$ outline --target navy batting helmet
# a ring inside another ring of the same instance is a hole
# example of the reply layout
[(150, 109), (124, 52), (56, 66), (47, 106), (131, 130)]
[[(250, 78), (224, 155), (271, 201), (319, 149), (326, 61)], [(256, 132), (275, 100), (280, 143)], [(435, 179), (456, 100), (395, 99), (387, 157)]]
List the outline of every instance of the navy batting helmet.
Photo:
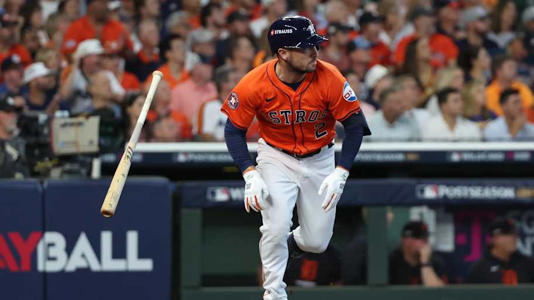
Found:
[(284, 17), (273, 22), (268, 33), (268, 39), (271, 50), (273, 54), (276, 54), (279, 48), (302, 49), (317, 46), (328, 39), (318, 34), (317, 34), (314, 26), (310, 19), (302, 16), (291, 16), (289, 17)]

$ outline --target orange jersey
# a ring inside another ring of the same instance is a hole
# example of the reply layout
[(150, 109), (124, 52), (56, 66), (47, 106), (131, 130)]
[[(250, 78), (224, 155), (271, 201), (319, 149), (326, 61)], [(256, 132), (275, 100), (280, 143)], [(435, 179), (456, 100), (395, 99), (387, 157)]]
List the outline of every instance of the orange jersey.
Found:
[(275, 73), (276, 59), (262, 64), (245, 75), (228, 96), (224, 102), (221, 111), (225, 113), (234, 126), (243, 129), (248, 129), (255, 115), (259, 123), (260, 135), (266, 142), (276, 147), (298, 155), (302, 155), (313, 152), (330, 143), (335, 137), (335, 122), (344, 120), (353, 114), (360, 111), (359, 102), (354, 92), (346, 80), (335, 66), (321, 60), (317, 60), (317, 67), (314, 72), (308, 73), (296, 91), (282, 82)]

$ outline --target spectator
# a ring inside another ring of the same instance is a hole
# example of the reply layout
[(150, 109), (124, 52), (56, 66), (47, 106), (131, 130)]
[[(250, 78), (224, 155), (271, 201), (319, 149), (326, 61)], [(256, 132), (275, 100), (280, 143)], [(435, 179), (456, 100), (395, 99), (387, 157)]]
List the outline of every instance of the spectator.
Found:
[(217, 95), (217, 90), (215, 84), (211, 81), (213, 68), (210, 64), (191, 53), (192, 66), (191, 73), (191, 78), (175, 87), (172, 91), (172, 100), (170, 104), (171, 110), (179, 112), (189, 117), (194, 125), (197, 121), (198, 111), (203, 102), (214, 99)]
[(61, 50), (64, 55), (69, 55), (73, 53), (81, 42), (85, 40), (98, 38), (107, 49), (120, 52), (127, 49), (133, 50), (133, 44), (127, 31), (124, 25), (117, 21), (109, 19), (108, 0), (89, 0), (87, 6), (87, 14), (83, 17), (78, 19), (70, 24), (65, 33), (63, 44)]
[(113, 102), (113, 98), (110, 78), (107, 71), (100, 70), (89, 77), (89, 83), (87, 87), (91, 100), (92, 108), (88, 115), (100, 117), (99, 126), (99, 150), (104, 153), (116, 151), (120, 149), (124, 142), (124, 133), (121, 124), (123, 124), (122, 113), (118, 105)]
[(256, 39), (259, 39), (274, 21), (284, 16), (287, 12), (287, 0), (261, 0), (261, 3), (264, 9), (264, 15), (250, 22), (250, 28), (252, 33)]
[[(44, 24), (43, 11), (40, 3), (31, 1), (27, 1), (24, 5), (21, 10), (21, 15), (24, 20), (22, 27), (22, 32), (28, 31), (35, 32), (36, 37), (35, 41), (39, 47), (44, 47), (48, 42), (48, 37), (44, 29)], [(32, 53), (35, 54), (35, 52)]]
[(445, 271), (445, 263), (440, 257), (434, 254), (428, 241), (428, 229), (427, 225), (419, 221), (412, 221), (405, 224), (402, 230), (402, 235), (401, 246), (392, 252), (389, 258), (389, 284), (421, 285), (428, 287), (437, 287), (444, 286), (448, 280)]
[(524, 44), (528, 50), (528, 62), (532, 67), (534, 64), (534, 4), (526, 9), (523, 13), (522, 18), (522, 22), (524, 26), (525, 31), (523, 37)]
[(318, 0), (296, 0), (295, 3), (297, 14), (309, 18), (316, 26), (316, 28), (324, 28), (328, 25), (325, 20), (323, 14), (319, 13), (320, 1)]
[(486, 107), (486, 103), (485, 86), (482, 82), (474, 80), (467, 84), (462, 91), (462, 97), (464, 101), (464, 117), (470, 120), (478, 123), (480, 129), (484, 129), (488, 122), (493, 120), (497, 118), (497, 115)]
[(56, 88), (56, 80), (54, 72), (46, 67), (42, 62), (38, 62), (32, 64), (25, 69), (24, 76), (24, 84), (28, 85), (27, 93), (24, 94), (26, 102), (26, 106), (29, 111), (34, 111), (45, 112), (49, 114), (52, 114), (59, 109), (68, 111), (68, 106), (66, 102), (61, 102)]
[(420, 105), (422, 92), (416, 81), (414, 77), (408, 74), (397, 77), (395, 83), (401, 94), (402, 95), (403, 103), (405, 106), (405, 112), (409, 118), (412, 118), (416, 120), (419, 127), (420, 128), (426, 127), (427, 121), (431, 116), (427, 109), (417, 107)]
[(465, 81), (468, 82), (474, 80), (484, 83), (489, 82), (491, 75), (491, 58), (488, 53), (484, 47), (474, 46), (469, 46), (465, 51), (460, 53), (458, 63), (464, 72), (465, 76)]
[(328, 35), (328, 44), (325, 49), (320, 52), (319, 57), (324, 60), (336, 66), (339, 70), (344, 71), (349, 69), (350, 63), (349, 58), (346, 52), (346, 46), (349, 41), (349, 37), (350, 27), (347, 26), (340, 23), (332, 23), (327, 27)]
[(25, 155), (25, 145), (23, 140), (15, 135), (18, 131), (17, 126), (18, 113), (21, 109), (21, 107), (17, 105), (15, 99), (5, 94), (0, 96), (0, 178), (15, 178), (19, 179), (29, 177), (29, 170)]
[(393, 84), (393, 77), (387, 68), (381, 65), (375, 65), (369, 70), (365, 76), (365, 85), (368, 90), (368, 98), (364, 101), (370, 104), (377, 109), (380, 108), (379, 98), (382, 91), (392, 86)]
[(182, 11), (176, 11), (171, 14), (167, 19), (165, 26), (166, 31), (168, 35), (176, 35), (184, 37), (187, 37), (189, 33), (192, 29), (191, 25), (188, 20), (188, 16), (186, 12)]
[(121, 87), (127, 92), (139, 92), (141, 88), (141, 85), (137, 77), (132, 73), (128, 72), (124, 70), (125, 66), (125, 60), (117, 53), (109, 51), (101, 56), (102, 69), (112, 72), (115, 77), (120, 83)]
[(182, 1), (181, 2), (182, 6), (182, 10), (185, 11), (188, 17), (188, 21), (191, 26), (192, 29), (197, 29), (201, 27), (200, 21), (200, 17), (201, 5), (202, 5), (201, 1), (195, 0), (184, 0)]
[(429, 95), (431, 95), (435, 77), (434, 70), (431, 64), (431, 54), (427, 38), (416, 39), (407, 44), (406, 49), (406, 59), (403, 63), (400, 74), (409, 74), (415, 78), (423, 91), (421, 102), (421, 105), (424, 104), (424, 100), (428, 99)]
[(414, 25), (414, 33), (401, 39), (394, 52), (394, 58), (395, 64), (399, 67), (408, 62), (410, 50), (408, 48), (408, 44), (415, 40), (426, 41), (430, 51), (430, 63), (435, 68), (440, 68), (452, 64), (456, 61), (458, 54), (458, 49), (452, 40), (447, 36), (436, 32), (432, 11), (422, 7), (415, 7), (411, 13), (411, 19)]
[[(123, 113), (125, 121), (125, 129), (126, 137), (129, 138), (132, 134), (145, 101), (145, 95), (141, 93), (132, 93), (127, 96), (124, 102), (124, 113)], [(147, 142), (146, 133), (146, 128), (148, 127), (143, 127), (139, 137), (139, 142)], [(164, 82), (163, 80), (160, 84)]]
[(401, 7), (395, 0), (383, 0), (378, 2), (378, 10), (380, 15), (384, 17), (383, 25), (383, 29), (380, 34), (380, 38), (390, 49), (394, 49), (395, 44), (401, 37), (400, 33), (402, 28), (404, 24), (404, 17), (402, 12)]
[(529, 87), (517, 80), (517, 63), (509, 57), (505, 56), (497, 56), (494, 60), (492, 66), (492, 71), (494, 78), (491, 84), (486, 89), (486, 95), (487, 107), (493, 111), (498, 115), (502, 115), (503, 111), (500, 104), (501, 92), (509, 88), (518, 89), (523, 108), (527, 115), (529, 121), (534, 122), (534, 112), (532, 108), (534, 104), (534, 100), (533, 95)]
[(534, 66), (527, 61), (528, 56), (528, 52), (526, 48), (522, 39), (518, 37), (516, 37), (509, 43), (507, 48), (507, 52), (510, 57), (517, 62), (517, 80), (523, 83), (528, 86), (532, 87), (534, 83)]
[(245, 36), (237, 36), (239, 37), (232, 38), (229, 43), (230, 47), (229, 52), (229, 56), (227, 60), (226, 65), (230, 66), (236, 69), (238, 73), (244, 74), (248, 73), (252, 69), (255, 52), (253, 41), (249, 37)]
[(436, 31), (440, 34), (447, 36), (453, 40), (456, 39), (458, 23), (459, 18), (460, 14), (460, 2), (453, 0), (434, 0), (434, 5), (437, 12), (437, 22)]
[(62, 63), (61, 58), (59, 54), (56, 50), (49, 48), (44, 48), (39, 50), (36, 54), (35, 58), (35, 62), (40, 62), (44, 63), (45, 66), (52, 71), (57, 75), (59, 75), (60, 74), (61, 64)]
[(184, 131), (188, 131), (181, 127), (186, 124), (178, 122), (177, 123), (170, 113), (168, 113), (159, 117), (151, 126), (151, 135), (150, 142), (172, 142), (183, 141), (189, 139), (183, 135)]
[[(64, 14), (68, 18), (69, 22), (73, 22), (80, 18), (80, 1), (78, 0), (65, 0), (60, 2), (58, 7), (58, 11), (60, 14)], [(92, 0), (87, 1), (88, 2)]]
[(463, 113), (463, 102), (459, 90), (455, 88), (449, 87), (439, 91), (437, 94), (437, 99), (440, 110), (440, 113), (428, 119), (427, 125), (422, 130), (423, 141), (479, 141), (481, 138), (481, 134), (477, 124), (462, 117)]
[(311, 287), (316, 286), (340, 285), (340, 269), (341, 265), (339, 253), (332, 245), (329, 245), (323, 253), (315, 253), (305, 252), (300, 257), (289, 259), (285, 274), (284, 275), (284, 282), (291, 286)]
[[(463, 70), (455, 66), (445, 68), (441, 69), (437, 72), (436, 77), (434, 84), (433, 89), (426, 91), (428, 92), (435, 93), (446, 88), (454, 88), (458, 90), (462, 90), (464, 86), (464, 75)], [(436, 94), (433, 94), (428, 101), (426, 105), (427, 110), (433, 115), (439, 114), (440, 110)]]
[(517, 11), (515, 2), (510, 0), (499, 0), (497, 4), (493, 10), (492, 22), (491, 26), (492, 32), (488, 33), (488, 38), (494, 42), (502, 49), (506, 49), (507, 45), (514, 39), (516, 35), (514, 31), (515, 24), (517, 17)]
[(224, 141), (224, 130), (227, 118), (225, 114), (221, 113), (220, 109), (224, 100), (230, 93), (233, 88), (237, 84), (244, 73), (239, 72), (230, 66), (224, 66), (217, 69), (214, 76), (217, 89), (219, 95), (218, 99), (210, 100), (205, 102), (200, 106), (198, 120), (197, 119), (198, 139), (206, 141)]
[(23, 66), (19, 56), (13, 55), (3, 60), (1, 64), (1, 70), (3, 82), (0, 85), (0, 95), (7, 94), (11, 96), (15, 96), (20, 95), (23, 83)]
[[(172, 93), (169, 84), (163, 79), (158, 86), (158, 88), (155, 93), (151, 108), (147, 116), (147, 121), (153, 123), (159, 118), (165, 116), (170, 115), (176, 124), (176, 128), (178, 128), (179, 136), (182, 140), (190, 140), (192, 137), (192, 124), (189, 118), (184, 114), (178, 111), (171, 111), (170, 106), (172, 99)], [(148, 90), (148, 86), (146, 86), (146, 90)]]
[[(185, 42), (182, 37), (173, 34), (161, 42), (159, 52), (166, 63), (161, 66), (158, 70), (163, 73), (163, 78), (169, 85), (172, 90), (177, 85), (189, 79), (189, 73), (185, 69), (185, 59), (186, 47)], [(152, 76), (150, 75), (145, 82), (148, 83), (152, 80)]]
[(139, 23), (147, 21), (157, 22), (160, 15), (160, 2), (162, 1), (156, 0), (135, 0), (135, 6), (137, 9), (137, 14)]
[(527, 118), (523, 109), (519, 91), (515, 89), (506, 89), (501, 93), (500, 100), (500, 106), (502, 109), (502, 115), (487, 125), (484, 131), (484, 138), (489, 141), (530, 141), (534, 140), (534, 125), (527, 122)]
[[(222, 65), (226, 62), (229, 55), (229, 50), (231, 47), (231, 41), (237, 37), (244, 36), (252, 37), (249, 26), (248, 18), (249, 17), (238, 11), (234, 11), (227, 17), (228, 37), (221, 39), (216, 40), (216, 66)], [(266, 53), (270, 53), (270, 49), (268, 43), (264, 41), (264, 46), (260, 40), (260, 49), (264, 50), (265, 57), (269, 55)]]
[(214, 33), (217, 40), (224, 37), (227, 33), (226, 28), (225, 30), (226, 25), (226, 21), (223, 7), (218, 3), (211, 2), (206, 5), (202, 7), (200, 18), (201, 24), (203, 29), (208, 30)]
[(64, 35), (70, 24), (67, 16), (63, 14), (56, 13), (51, 15), (50, 16), (45, 25), (45, 30), (49, 39), (47, 46), (52, 49), (59, 52), (62, 44), (63, 44), (63, 39)]
[(464, 52), (470, 47), (484, 47), (492, 57), (493, 56), (499, 53), (498, 45), (487, 37), (490, 27), (490, 20), (486, 9), (481, 6), (474, 6), (464, 10), (461, 15), (459, 22), (460, 26), (464, 28), (466, 33), (466, 37), (457, 41), (456, 43), (460, 53)]
[(389, 47), (380, 40), (379, 35), (382, 29), (382, 19), (378, 16), (370, 12), (366, 12), (361, 16), (359, 20), (360, 30), (360, 35), (356, 39), (355, 43), (369, 43), (371, 48), (370, 47), (371, 55), (371, 61), (369, 67), (371, 67), (377, 64), (388, 66), (391, 64), (390, 59), (391, 54)]
[[(349, 69), (353, 71), (359, 78), (363, 79), (368, 70), (368, 67), (371, 61), (370, 48), (366, 46), (362, 45), (357, 45), (354, 43), (349, 43), (347, 46), (347, 52), (349, 57), (350, 65)], [(364, 95), (365, 95), (364, 91), (360, 91), (361, 93), (361, 97), (365, 99)]]
[(188, 43), (189, 41), (189, 46), (190, 50), (200, 56), (204, 60), (209, 63), (214, 63), (213, 59), (215, 58), (215, 36), (213, 32), (204, 29), (200, 29), (194, 31), (190, 33)]
[(473, 263), (468, 273), (467, 282), (472, 283), (501, 283), (505, 285), (517, 285), (523, 283), (534, 283), (534, 260), (521, 254), (517, 251), (518, 235), (515, 222), (512, 219), (496, 218), (489, 226), (490, 243), (489, 248), (479, 260)]
[(30, 64), (32, 60), (30, 54), (26, 48), (20, 44), (17, 43), (17, 34), (16, 30), (17, 22), (16, 18), (12, 15), (8, 14), (0, 9), (0, 63), (6, 58), (12, 56), (17, 56), (24, 65)]
[(401, 93), (396, 89), (391, 87), (382, 91), (380, 95), (381, 109), (378, 111), (368, 119), (369, 128), (372, 128), (373, 132), (373, 136), (365, 137), (370, 141), (391, 142), (398, 141), (416, 141), (420, 140), (420, 130), (415, 119), (408, 117), (405, 113), (405, 105), (401, 102), (403, 101)]
[(156, 22), (150, 19), (146, 19), (139, 24), (139, 39), (141, 44), (141, 48), (134, 59), (128, 61), (126, 68), (129, 72), (134, 73), (139, 81), (145, 81), (150, 74), (160, 66), (160, 59), (158, 46), (160, 41), (159, 31)]
[[(102, 67), (101, 55), (105, 52), (99, 41), (95, 39), (90, 39), (80, 43), (74, 55), (74, 62), (70, 67), (63, 71), (62, 78), (63, 79), (60, 85), (60, 93), (63, 99), (70, 99), (71, 110), (71, 114), (88, 113), (94, 109), (91, 104), (91, 100), (88, 94), (88, 78), (103, 70)], [(125, 92), (116, 77), (109, 71), (105, 71), (110, 81), (111, 87), (111, 95), (114, 102), (121, 102)]]

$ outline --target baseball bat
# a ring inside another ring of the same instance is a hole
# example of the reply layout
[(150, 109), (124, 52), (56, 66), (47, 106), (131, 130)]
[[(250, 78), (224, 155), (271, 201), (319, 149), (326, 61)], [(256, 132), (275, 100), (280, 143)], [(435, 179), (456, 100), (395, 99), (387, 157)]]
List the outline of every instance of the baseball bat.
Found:
[(160, 71), (154, 71), (151, 83), (141, 111), (131, 136), (125, 148), (125, 150), (120, 160), (109, 187), (100, 211), (103, 216), (108, 218), (114, 215), (125, 183), (127, 178), (131, 163), (131, 161), (140, 133), (144, 123), (153, 98), (158, 85), (163, 75)]

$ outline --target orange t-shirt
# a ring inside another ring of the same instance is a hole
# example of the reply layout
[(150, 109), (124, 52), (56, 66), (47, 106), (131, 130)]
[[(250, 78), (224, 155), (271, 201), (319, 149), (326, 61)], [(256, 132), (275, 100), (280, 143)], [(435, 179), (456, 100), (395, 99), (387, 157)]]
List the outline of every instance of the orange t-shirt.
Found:
[(125, 27), (121, 22), (114, 20), (110, 20), (102, 27), (101, 36), (97, 38), (97, 34), (96, 30), (89, 20), (89, 19), (86, 15), (70, 24), (65, 33), (61, 50), (62, 54), (68, 55), (74, 52), (80, 42), (88, 39), (99, 38), (105, 49), (109, 49), (111, 51), (118, 52), (122, 50), (125, 45), (130, 49), (133, 49), (133, 43), (130, 38), (129, 34)]
[[(517, 89), (521, 98), (524, 110), (527, 114), (528, 119), (530, 122), (534, 122), (534, 97), (529, 87), (520, 82), (516, 81), (511, 84), (510, 88)], [(486, 104), (487, 108), (493, 111), (498, 115), (502, 115), (503, 113), (502, 108), (500, 104), (500, 95), (502, 91), (502, 88), (497, 81), (493, 81), (486, 89)]]
[(371, 60), (369, 66), (370, 67), (375, 66), (373, 65), (379, 64), (385, 66), (387, 66), (391, 65), (391, 52), (389, 48), (386, 44), (381, 41), (371, 47)]
[(128, 72), (124, 72), (120, 81), (122, 87), (127, 91), (139, 91), (140, 89), (140, 83), (136, 76), (133, 74)]
[(225, 100), (221, 109), (235, 126), (242, 129), (248, 129), (255, 116), (258, 120), (261, 137), (271, 145), (299, 155), (310, 153), (330, 143), (335, 137), (335, 121), (343, 121), (351, 115), (360, 111), (360, 106), (356, 95), (346, 80), (336, 67), (321, 60), (317, 61), (316, 71), (308, 73), (296, 91), (282, 82), (275, 73), (276, 59), (267, 62), (254, 69), (242, 78)]
[[(190, 75), (183, 68), (179, 78), (174, 77), (171, 72), (170, 68), (168, 63), (163, 65), (158, 69), (163, 74), (163, 78), (162, 79), (166, 81), (169, 85), (171, 89), (171, 90), (177, 85), (189, 79)], [(152, 74), (150, 74), (145, 81), (144, 85), (149, 85), (152, 79)]]
[[(179, 125), (180, 129), (180, 137), (184, 140), (188, 140), (192, 139), (193, 136), (192, 131), (192, 126), (190, 121), (188, 117), (183, 114), (179, 112), (174, 111), (170, 111), (170, 115), (175, 122)], [(157, 112), (151, 109), (150, 109), (147, 114), (146, 119), (148, 122), (155, 122), (158, 118), (159, 116)]]
[[(429, 46), (431, 50), (432, 54), (432, 58), (431, 63), (432, 66), (438, 68), (446, 66), (451, 60), (455, 60), (458, 55), (458, 49), (454, 42), (447, 35), (436, 33), (429, 37)], [(417, 37), (413, 34), (403, 38), (399, 43), (396, 48), (394, 54), (394, 61), (397, 66), (400, 66), (404, 63), (406, 54), (406, 46)]]
[(16, 55), (20, 58), (21, 63), (25, 66), (29, 65), (32, 61), (31, 55), (25, 47), (19, 44), (13, 44), (9, 49), (9, 50), (3, 53), (0, 53), (0, 64), (6, 58), (11, 56)]

